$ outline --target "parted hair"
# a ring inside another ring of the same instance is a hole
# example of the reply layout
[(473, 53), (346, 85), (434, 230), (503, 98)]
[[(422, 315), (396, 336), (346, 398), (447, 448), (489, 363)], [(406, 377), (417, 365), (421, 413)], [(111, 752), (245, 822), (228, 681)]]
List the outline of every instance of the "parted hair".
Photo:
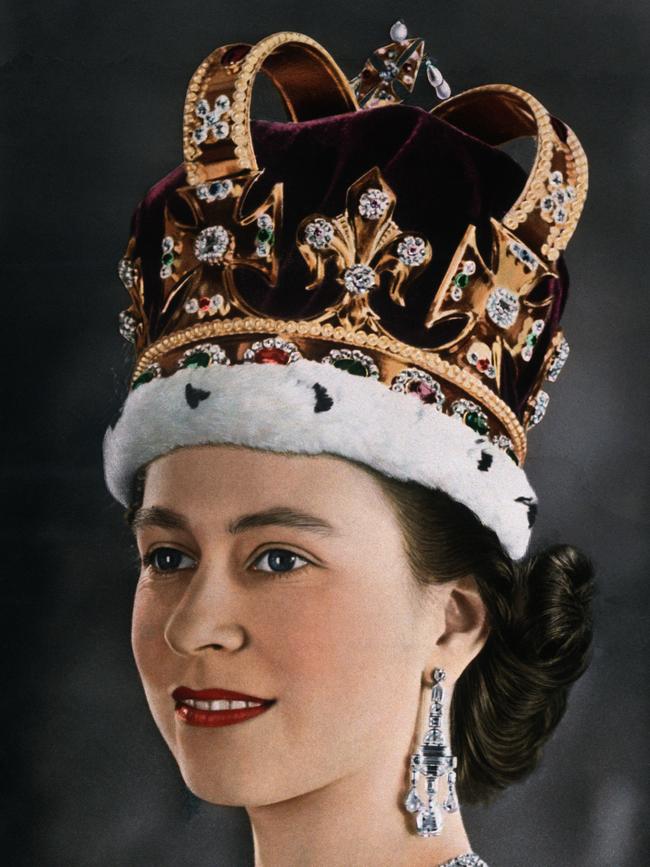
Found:
[[(473, 575), (487, 612), (489, 632), (484, 646), (456, 681), (451, 704), (451, 747), (458, 759), (457, 790), (462, 803), (486, 802), (509, 785), (526, 777), (537, 765), (543, 747), (565, 712), (570, 687), (588, 667), (592, 636), (591, 604), (594, 585), (594, 567), (590, 558), (576, 547), (558, 543), (513, 562), (494, 531), (486, 527), (472, 510), (439, 489), (394, 479), (364, 464), (350, 460), (375, 478), (395, 511), (403, 534), (404, 546), (415, 581), (423, 587)], [(142, 467), (135, 477), (133, 498), (124, 516), (129, 523), (142, 501), (147, 467)]]

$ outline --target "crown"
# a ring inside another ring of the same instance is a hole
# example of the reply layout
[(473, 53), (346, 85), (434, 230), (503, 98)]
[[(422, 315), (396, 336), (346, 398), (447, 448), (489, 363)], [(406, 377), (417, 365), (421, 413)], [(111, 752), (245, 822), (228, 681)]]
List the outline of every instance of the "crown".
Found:
[[(279, 91), (291, 121), (301, 123), (350, 113), (400, 111), (391, 82), (398, 80), (410, 90), (425, 52), (422, 40), (399, 39), (376, 52), (391, 74), (384, 77), (375, 61), (350, 82), (324, 48), (303, 33), (281, 32), (251, 44), (229, 44), (215, 50), (199, 66), (188, 85), (183, 124), (184, 165), (162, 214), (155, 267), (145, 264), (134, 230), (118, 270), (132, 304), (120, 314), (120, 333), (135, 344), (136, 360), (131, 382), (134, 389), (184, 368), (239, 364), (289, 364), (303, 358), (343, 369), (355, 376), (375, 378), (392, 391), (417, 397), (432, 409), (456, 417), (523, 465), (528, 430), (541, 420), (549, 400), (543, 382), (556, 380), (570, 349), (558, 322), (564, 305), (566, 281), (560, 257), (576, 227), (587, 192), (587, 161), (576, 135), (529, 94), (513, 86), (497, 84), (474, 88), (442, 101), (427, 113), (473, 139), (494, 147), (525, 135), (537, 140), (533, 167), (518, 197), (499, 220), (492, 215), (485, 239), (469, 224), (438, 279), (430, 265), (438, 252), (435, 241), (419, 229), (395, 220), (400, 200), (377, 165), (363, 172), (347, 188), (344, 206), (336, 212), (305, 212), (290, 235), (282, 218), (287, 206), (281, 181), (258, 194), (264, 169), (258, 166), (251, 128), (251, 95), (258, 72), (268, 75)], [(291, 290), (299, 299), (297, 316), (282, 315), (283, 304), (245, 286), (276, 287), (282, 259), (298, 257), (305, 279)], [(418, 323), (418, 340), (393, 327), (392, 308)], [(428, 293), (428, 306), (410, 309), (411, 290), (416, 283)]]

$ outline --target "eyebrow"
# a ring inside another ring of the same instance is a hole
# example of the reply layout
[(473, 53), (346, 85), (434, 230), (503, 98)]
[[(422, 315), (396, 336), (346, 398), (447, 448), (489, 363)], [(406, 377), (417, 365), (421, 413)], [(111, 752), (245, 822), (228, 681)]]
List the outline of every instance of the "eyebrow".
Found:
[[(308, 513), (297, 511), (288, 507), (276, 506), (259, 512), (242, 515), (228, 523), (227, 530), (230, 534), (235, 535), (253, 528), (272, 525), (290, 527), (309, 531), (324, 535), (339, 535), (334, 527), (324, 519)], [(129, 523), (134, 533), (146, 526), (156, 526), (168, 529), (178, 529), (190, 532), (189, 524), (184, 516), (168, 508), (154, 506), (138, 508)]]

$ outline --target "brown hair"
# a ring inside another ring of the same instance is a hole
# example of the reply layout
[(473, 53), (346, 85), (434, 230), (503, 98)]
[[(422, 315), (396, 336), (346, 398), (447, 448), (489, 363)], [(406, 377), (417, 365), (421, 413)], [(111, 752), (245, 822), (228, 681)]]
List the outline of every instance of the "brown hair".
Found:
[[(543, 746), (565, 712), (569, 688), (587, 668), (592, 635), (591, 605), (594, 570), (592, 562), (580, 549), (564, 544), (553, 545), (516, 562), (509, 557), (494, 531), (486, 527), (473, 511), (441, 490), (391, 478), (364, 464), (350, 460), (377, 480), (396, 512), (404, 537), (405, 550), (416, 582), (423, 587), (473, 575), (487, 611), (490, 629), (485, 645), (461, 675), (455, 686), (451, 706), (451, 748), (458, 757), (457, 786), (460, 800), (465, 803), (485, 802), (510, 784), (527, 776), (536, 767)], [(146, 470), (143, 466), (135, 477), (133, 500), (126, 513), (127, 522), (142, 502)]]

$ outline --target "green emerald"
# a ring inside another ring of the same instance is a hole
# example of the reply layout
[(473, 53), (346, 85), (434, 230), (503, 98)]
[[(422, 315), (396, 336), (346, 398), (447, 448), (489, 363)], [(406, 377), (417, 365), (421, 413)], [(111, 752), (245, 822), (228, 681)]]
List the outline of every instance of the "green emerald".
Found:
[(174, 259), (174, 254), (172, 253), (168, 253), (162, 256), (162, 263), (165, 265), (170, 265), (173, 263)]
[(134, 389), (137, 387), (150, 381), (154, 378), (155, 374), (153, 370), (146, 370), (133, 382), (132, 389)]
[(455, 276), (454, 281), (455, 285), (461, 288), (465, 288), (469, 282), (469, 276), (463, 273), (460, 273)]
[(184, 361), (183, 367), (190, 368), (207, 367), (210, 363), (210, 354), (204, 351), (197, 351), (188, 356)]
[(260, 228), (257, 233), (256, 240), (260, 243), (271, 243), (273, 239), (273, 233), (272, 229), (264, 228)]
[(537, 340), (537, 336), (531, 333), (527, 336), (526, 341), (527, 344), (532, 346), (536, 344)]
[(486, 420), (476, 411), (470, 411), (465, 416), (465, 423), (477, 432), (481, 434), (486, 434), (489, 428)]
[(354, 359), (349, 359), (341, 358), (343, 359), (338, 359), (333, 362), (333, 366), (346, 371), (354, 375), (367, 376), (369, 375), (367, 368), (362, 362)]

